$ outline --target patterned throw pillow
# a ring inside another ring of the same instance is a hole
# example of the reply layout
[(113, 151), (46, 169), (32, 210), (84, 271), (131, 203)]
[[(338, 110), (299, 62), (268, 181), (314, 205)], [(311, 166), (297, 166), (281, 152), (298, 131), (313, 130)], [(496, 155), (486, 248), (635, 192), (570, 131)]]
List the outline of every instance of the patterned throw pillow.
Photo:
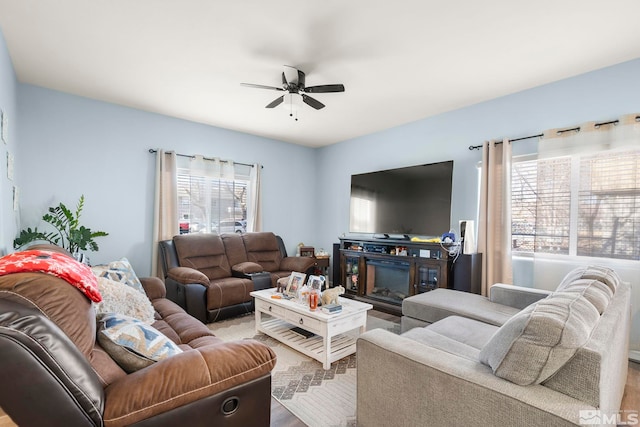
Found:
[(113, 313), (98, 315), (98, 341), (105, 350), (126, 372), (131, 373), (174, 355), (183, 352), (175, 343), (153, 327), (133, 318)]
[(103, 300), (95, 305), (97, 314), (114, 313), (125, 315), (139, 320), (150, 325), (155, 321), (154, 316), (155, 310), (147, 296), (143, 294), (131, 287), (119, 282), (111, 280), (105, 277), (97, 277), (98, 287)]
[(135, 289), (144, 294), (145, 293), (141, 283), (127, 258), (123, 257), (120, 260), (111, 262), (105, 265), (99, 265), (92, 267), (92, 270), (97, 277), (105, 277), (111, 280), (123, 283)]

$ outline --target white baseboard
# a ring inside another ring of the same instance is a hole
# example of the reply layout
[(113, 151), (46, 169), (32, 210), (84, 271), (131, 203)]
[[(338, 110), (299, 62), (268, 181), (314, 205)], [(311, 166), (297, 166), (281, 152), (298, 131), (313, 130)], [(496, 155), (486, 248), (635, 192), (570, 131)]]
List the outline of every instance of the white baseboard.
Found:
[(640, 351), (636, 350), (630, 350), (629, 353), (629, 360), (640, 363)]

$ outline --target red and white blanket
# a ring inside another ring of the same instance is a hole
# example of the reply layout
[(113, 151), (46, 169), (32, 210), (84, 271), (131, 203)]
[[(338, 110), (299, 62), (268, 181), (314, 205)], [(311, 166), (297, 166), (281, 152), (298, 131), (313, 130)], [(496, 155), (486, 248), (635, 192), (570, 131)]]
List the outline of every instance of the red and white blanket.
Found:
[(91, 301), (98, 302), (103, 301), (98, 288), (97, 279), (89, 267), (76, 261), (68, 256), (61, 253), (39, 250), (27, 250), (10, 254), (0, 258), (0, 276), (9, 274), (25, 272), (40, 272), (50, 274), (59, 277), (78, 289), (86, 295)]

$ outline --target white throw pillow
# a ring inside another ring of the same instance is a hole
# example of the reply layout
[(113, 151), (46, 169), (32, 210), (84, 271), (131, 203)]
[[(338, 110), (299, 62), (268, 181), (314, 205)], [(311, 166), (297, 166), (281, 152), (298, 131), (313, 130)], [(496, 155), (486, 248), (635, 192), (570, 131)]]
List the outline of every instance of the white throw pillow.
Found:
[(98, 277), (98, 288), (102, 296), (102, 301), (96, 304), (96, 314), (111, 313), (116, 313), (128, 316), (139, 320), (150, 325), (155, 321), (154, 316), (155, 310), (146, 295), (141, 293), (135, 289), (122, 283), (111, 280), (104, 277)]

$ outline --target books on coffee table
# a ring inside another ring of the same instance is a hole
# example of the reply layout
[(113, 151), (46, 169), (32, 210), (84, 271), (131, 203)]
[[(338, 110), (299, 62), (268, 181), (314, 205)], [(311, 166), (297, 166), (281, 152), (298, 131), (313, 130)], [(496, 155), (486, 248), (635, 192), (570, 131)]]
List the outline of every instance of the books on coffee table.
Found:
[(336, 304), (327, 304), (329, 305), (324, 305), (320, 308), (324, 313), (331, 314), (338, 313), (342, 311), (342, 305)]

